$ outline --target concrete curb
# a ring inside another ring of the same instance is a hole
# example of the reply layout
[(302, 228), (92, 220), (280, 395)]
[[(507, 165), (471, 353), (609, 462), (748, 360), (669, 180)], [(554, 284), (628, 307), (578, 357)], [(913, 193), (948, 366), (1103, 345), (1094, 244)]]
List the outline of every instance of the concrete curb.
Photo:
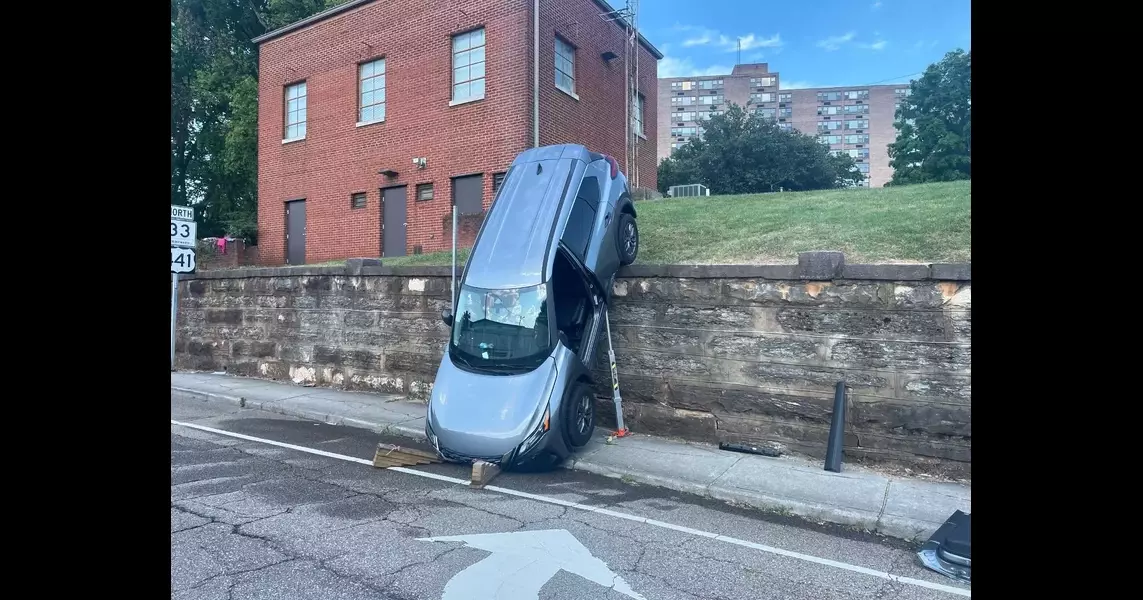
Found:
[[(592, 462), (589, 456), (565, 462), (563, 468), (689, 493), (721, 501), (774, 513), (794, 515), (811, 521), (831, 523), (860, 528), (891, 537), (912, 541), (920, 541), (932, 534), (939, 525), (896, 515), (886, 515), (884, 502), (878, 514), (863, 510), (845, 509), (834, 506), (807, 503), (713, 483), (708, 485), (662, 476), (618, 469)], [(367, 429), (380, 433), (396, 435), (421, 440), (427, 439), (422, 429), (398, 424), (380, 423), (291, 407), (280, 406), (272, 402), (249, 401), (244, 398), (171, 385), (172, 399), (225, 402), (237, 406), (337, 425), (343, 425)]]

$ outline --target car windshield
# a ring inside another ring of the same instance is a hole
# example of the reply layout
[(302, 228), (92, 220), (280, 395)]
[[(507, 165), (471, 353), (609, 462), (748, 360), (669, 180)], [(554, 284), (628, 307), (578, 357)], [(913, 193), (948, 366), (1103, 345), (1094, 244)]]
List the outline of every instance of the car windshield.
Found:
[(461, 362), (472, 368), (527, 370), (537, 367), (549, 354), (552, 346), (547, 314), (547, 288), (543, 285), (517, 289), (487, 290), (464, 285), (460, 291), (450, 345), (450, 349)]

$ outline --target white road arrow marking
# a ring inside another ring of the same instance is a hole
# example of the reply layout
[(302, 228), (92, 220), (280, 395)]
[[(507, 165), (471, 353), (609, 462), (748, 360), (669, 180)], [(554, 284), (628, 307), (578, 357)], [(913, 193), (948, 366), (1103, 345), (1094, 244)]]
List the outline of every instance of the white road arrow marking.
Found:
[(418, 538), (419, 541), (440, 542), (463, 542), (469, 547), (489, 551), (491, 555), (459, 572), (445, 586), (442, 600), (537, 600), (540, 591), (547, 581), (561, 570), (567, 571), (638, 600), (645, 600), (601, 560), (593, 556), (587, 548), (566, 530), (542, 530), (500, 533)]

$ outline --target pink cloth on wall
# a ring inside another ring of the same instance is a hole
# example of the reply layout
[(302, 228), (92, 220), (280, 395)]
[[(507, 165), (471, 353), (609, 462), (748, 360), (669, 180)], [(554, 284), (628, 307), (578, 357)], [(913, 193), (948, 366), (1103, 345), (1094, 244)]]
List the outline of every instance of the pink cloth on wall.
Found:
[(218, 238), (216, 242), (219, 250), (222, 254), (226, 254), (226, 240), (223, 238)]

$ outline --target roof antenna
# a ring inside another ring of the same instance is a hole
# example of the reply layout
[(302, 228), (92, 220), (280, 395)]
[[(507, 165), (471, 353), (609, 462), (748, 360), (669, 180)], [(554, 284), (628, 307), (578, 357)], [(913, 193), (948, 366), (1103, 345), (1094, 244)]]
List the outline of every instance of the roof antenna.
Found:
[(737, 38), (737, 60), (736, 65), (741, 64), (741, 37)]

